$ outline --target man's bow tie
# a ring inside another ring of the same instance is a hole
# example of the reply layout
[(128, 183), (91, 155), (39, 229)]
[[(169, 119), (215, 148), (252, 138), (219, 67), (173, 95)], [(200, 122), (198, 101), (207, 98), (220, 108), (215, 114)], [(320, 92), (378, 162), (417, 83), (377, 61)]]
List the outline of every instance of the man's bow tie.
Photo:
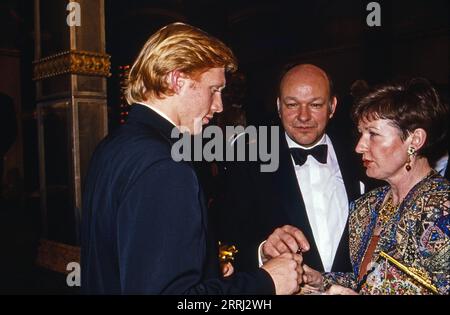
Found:
[(308, 150), (299, 148), (290, 148), (290, 152), (296, 164), (300, 166), (304, 164), (306, 162), (308, 155), (312, 155), (317, 161), (323, 164), (326, 164), (327, 160), (327, 146), (328, 145), (324, 144), (323, 145), (319, 145), (314, 147), (314, 148)]

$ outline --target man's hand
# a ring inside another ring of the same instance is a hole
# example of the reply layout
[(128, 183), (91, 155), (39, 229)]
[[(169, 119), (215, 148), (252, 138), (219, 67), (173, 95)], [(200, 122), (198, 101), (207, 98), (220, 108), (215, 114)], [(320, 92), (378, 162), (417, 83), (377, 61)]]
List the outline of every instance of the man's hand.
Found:
[(308, 242), (303, 233), (298, 228), (288, 225), (276, 229), (269, 237), (262, 247), (262, 253), (265, 258), (273, 258), (278, 256), (284, 253), (292, 253), (303, 252), (308, 251), (310, 247)]
[(234, 272), (234, 268), (231, 262), (227, 262), (220, 265), (222, 276), (225, 278), (231, 276)]
[(289, 295), (297, 292), (302, 281), (303, 277), (302, 259), (301, 255), (289, 253), (284, 253), (275, 258), (271, 259), (264, 264), (262, 268), (268, 272), (272, 278), (275, 285), (276, 295)]

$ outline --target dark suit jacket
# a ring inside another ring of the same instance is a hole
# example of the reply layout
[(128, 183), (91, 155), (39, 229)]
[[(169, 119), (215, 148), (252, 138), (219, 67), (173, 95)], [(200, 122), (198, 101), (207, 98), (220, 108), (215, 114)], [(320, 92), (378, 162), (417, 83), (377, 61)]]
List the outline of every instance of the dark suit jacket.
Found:
[[(308, 219), (303, 199), (299, 188), (286, 139), (284, 130), (280, 127), (279, 169), (274, 173), (260, 173), (260, 162), (235, 162), (228, 165), (225, 180), (225, 191), (215, 205), (217, 230), (219, 239), (226, 243), (236, 245), (240, 253), (236, 254), (235, 267), (239, 270), (247, 270), (258, 264), (257, 255), (258, 245), (268, 237), (276, 228), (287, 224), (295, 226), (301, 229), (310, 243), (311, 249), (303, 255), (305, 263), (319, 271), (324, 270)], [(346, 149), (336, 140), (329, 135), (335, 150), (349, 200), (353, 200), (360, 196), (360, 171), (358, 167), (361, 163), (353, 153), (353, 148)], [(331, 271), (351, 271), (348, 243), (348, 226), (342, 236)]]
[[(100, 143), (92, 158), (86, 182), (83, 207), (82, 242), (82, 292), (93, 294), (274, 294), (274, 286), (269, 274), (261, 269), (245, 274), (237, 274), (228, 280), (220, 280), (215, 239), (208, 242), (207, 220), (204, 202), (196, 175), (189, 162), (175, 162), (171, 157), (172, 140), (170, 136), (173, 125), (146, 106), (134, 104), (127, 123)], [(215, 258), (208, 261), (208, 254)]]

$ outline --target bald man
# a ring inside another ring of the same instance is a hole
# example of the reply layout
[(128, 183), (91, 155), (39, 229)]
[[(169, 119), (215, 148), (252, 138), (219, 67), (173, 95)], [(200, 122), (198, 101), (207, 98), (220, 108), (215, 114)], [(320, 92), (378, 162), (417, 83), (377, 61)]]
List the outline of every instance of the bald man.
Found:
[[(362, 192), (358, 168), (359, 162), (349, 139), (340, 140), (334, 135), (326, 133), (327, 127), (335, 112), (338, 102), (334, 95), (332, 82), (328, 74), (317, 66), (306, 64), (301, 64), (293, 67), (284, 74), (280, 84), (277, 105), (281, 123), (279, 135), (279, 166), (276, 172), (268, 173), (260, 172), (259, 163), (236, 163), (229, 168), (225, 186), (226, 192), (218, 207), (219, 214), (218, 233), (223, 242), (236, 245), (239, 251), (234, 264), (237, 271), (250, 269), (263, 262), (258, 260), (258, 252), (263, 259), (276, 256), (287, 250), (293, 251), (298, 249), (296, 245), (278, 241), (282, 235), (300, 229), (304, 233), (310, 244), (310, 249), (304, 253), (304, 263), (318, 271), (351, 271), (349, 256), (347, 222), (349, 201), (356, 199)], [(275, 230), (268, 242), (264, 241)]]

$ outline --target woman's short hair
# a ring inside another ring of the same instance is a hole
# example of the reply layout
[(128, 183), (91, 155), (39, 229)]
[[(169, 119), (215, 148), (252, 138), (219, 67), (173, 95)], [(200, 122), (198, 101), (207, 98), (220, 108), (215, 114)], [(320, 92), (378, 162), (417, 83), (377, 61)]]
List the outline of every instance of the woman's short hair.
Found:
[(405, 140), (411, 132), (418, 128), (422, 128), (426, 131), (427, 135), (425, 143), (417, 152), (418, 155), (427, 158), (431, 165), (442, 156), (447, 148), (448, 122), (449, 109), (445, 104), (441, 103), (437, 93), (428, 80), (421, 78), (415, 78), (391, 84), (386, 84), (376, 87), (363, 97), (355, 104), (352, 111), (353, 119), (357, 123), (361, 120), (365, 120), (386, 119), (391, 121), (393, 125), (399, 129), (402, 140)]
[(234, 72), (237, 68), (237, 61), (231, 50), (224, 43), (201, 30), (195, 27), (182, 23), (172, 23), (160, 29), (148, 39), (139, 54), (130, 71), (127, 88), (125, 94), (128, 103), (130, 104), (156, 98), (173, 95), (173, 92), (166, 82), (166, 75), (172, 71), (177, 70), (187, 75), (193, 79), (197, 79), (200, 74), (211, 68), (225, 68), (226, 71)]

